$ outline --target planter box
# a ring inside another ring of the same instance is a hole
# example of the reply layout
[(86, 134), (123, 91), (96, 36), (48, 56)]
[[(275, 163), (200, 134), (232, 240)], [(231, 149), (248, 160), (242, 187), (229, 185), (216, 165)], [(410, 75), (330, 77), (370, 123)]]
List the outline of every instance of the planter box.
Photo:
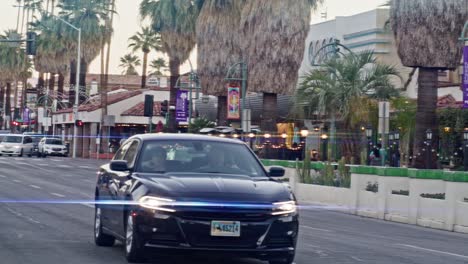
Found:
[(418, 219), (417, 221), (418, 225), (434, 228), (443, 229), (444, 227), (444, 218), (446, 214), (446, 200), (443, 200), (419, 197), (419, 204)]
[(359, 200), (357, 214), (363, 216), (375, 218), (377, 218), (377, 213), (378, 215), (377, 208), (377, 197), (378, 197), (377, 193), (375, 193), (367, 191), (360, 191), (359, 194)]
[(351, 195), (351, 191), (350, 189), (325, 186), (309, 184), (297, 184), (296, 195), (299, 201), (324, 204), (329, 205), (335, 205), (340, 206), (349, 207), (349, 204)]
[(392, 195), (388, 195), (387, 200), (387, 211), (386, 217), (387, 219), (387, 214), (389, 219), (386, 220), (391, 220), (391, 218), (401, 219), (404, 218), (407, 222), (408, 218), (409, 206), (409, 200), (410, 202), (409, 196), (390, 194)]
[(455, 225), (459, 227), (459, 228), (464, 227), (468, 230), (468, 203), (458, 201), (456, 207), (456, 216)]

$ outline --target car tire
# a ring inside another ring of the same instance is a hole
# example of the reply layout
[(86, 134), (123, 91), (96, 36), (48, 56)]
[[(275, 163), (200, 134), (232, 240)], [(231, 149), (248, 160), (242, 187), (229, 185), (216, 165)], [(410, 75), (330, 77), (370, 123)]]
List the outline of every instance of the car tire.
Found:
[(95, 212), (94, 233), (95, 243), (97, 246), (106, 247), (111, 247), (114, 245), (115, 241), (115, 237), (103, 233), (102, 222), (101, 208), (96, 204), (95, 207)]
[(146, 257), (144, 250), (144, 246), (138, 233), (132, 212), (129, 212), (127, 218), (126, 226), (125, 231), (125, 239), (124, 244), (127, 262), (144, 262)]
[(17, 156), (19, 157), (23, 157), (23, 149), (21, 149), (21, 151), (19, 155)]
[(293, 264), (294, 262), (294, 255), (292, 256), (288, 256), (283, 259), (277, 259), (271, 260), (270, 259), (269, 264)]

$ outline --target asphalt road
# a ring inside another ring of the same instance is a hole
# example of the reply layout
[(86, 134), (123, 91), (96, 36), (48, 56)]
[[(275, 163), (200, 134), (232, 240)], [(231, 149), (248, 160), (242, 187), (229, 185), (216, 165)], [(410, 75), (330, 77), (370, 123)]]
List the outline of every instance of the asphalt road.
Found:
[[(0, 157), (0, 263), (12, 264), (17, 263), (75, 263), (79, 264), (126, 263), (122, 245), (118, 244), (112, 248), (98, 248), (93, 244), (93, 206), (82, 201), (92, 200), (94, 187), (96, 167), (104, 161), (90, 160), (76, 160), (50, 157), (45, 159), (29, 158)], [(296, 264), (321, 263), (417, 263), (425, 264), (456, 263), (468, 263), (467, 235), (447, 232), (359, 217), (330, 211), (323, 208), (310, 207), (302, 209), (300, 236)], [(209, 256), (196, 260), (190, 260), (181, 255), (172, 259), (154, 259), (154, 263), (162, 264), (177, 263), (183, 264), (222, 263), (262, 264), (262, 262), (250, 260), (211, 260)], [(19, 203), (14, 200), (69, 201), (81, 201), (76, 204)]]

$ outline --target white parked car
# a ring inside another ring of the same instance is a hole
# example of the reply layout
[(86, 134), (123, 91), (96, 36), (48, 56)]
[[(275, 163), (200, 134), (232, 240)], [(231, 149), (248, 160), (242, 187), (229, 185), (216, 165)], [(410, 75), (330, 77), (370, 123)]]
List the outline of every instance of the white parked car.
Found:
[(68, 151), (66, 146), (63, 141), (59, 138), (44, 138), (39, 142), (38, 147), (38, 151), (39, 155), (45, 157), (48, 155), (55, 155), (66, 156), (68, 155)]
[(8, 156), (16, 155), (21, 157), (25, 155), (31, 156), (33, 149), (33, 141), (31, 137), (26, 135), (19, 135), (11, 134), (9, 135), (5, 135), (2, 140), (0, 144), (0, 155), (10, 155)]

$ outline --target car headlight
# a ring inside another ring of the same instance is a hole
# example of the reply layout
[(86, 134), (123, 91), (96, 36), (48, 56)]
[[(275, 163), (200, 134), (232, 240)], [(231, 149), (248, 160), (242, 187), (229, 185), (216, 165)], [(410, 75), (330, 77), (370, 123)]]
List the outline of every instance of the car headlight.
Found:
[(14, 146), (14, 148), (18, 149), (22, 147), (19, 146)]
[(273, 210), (272, 215), (280, 215), (294, 213), (297, 211), (297, 207), (295, 201), (289, 201), (287, 202), (282, 202), (274, 203), (273, 206)]
[(139, 199), (139, 205), (145, 208), (151, 209), (168, 212), (175, 212), (176, 210), (168, 208), (172, 206), (175, 201), (174, 200), (157, 197), (149, 196), (145, 196)]

